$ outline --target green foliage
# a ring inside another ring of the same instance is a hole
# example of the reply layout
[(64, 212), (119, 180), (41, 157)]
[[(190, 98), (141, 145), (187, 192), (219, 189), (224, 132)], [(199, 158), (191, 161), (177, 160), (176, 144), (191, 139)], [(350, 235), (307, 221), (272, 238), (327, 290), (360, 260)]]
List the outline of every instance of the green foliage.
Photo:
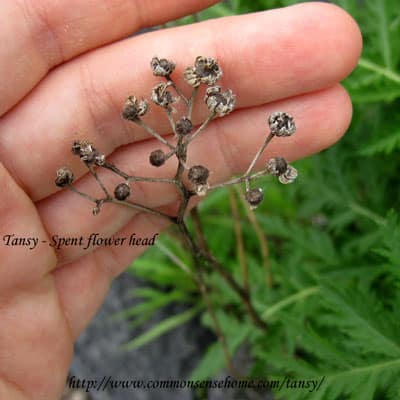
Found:
[[(362, 30), (365, 48), (357, 69), (344, 83), (351, 95), (354, 105), (354, 118), (348, 133), (341, 141), (330, 149), (295, 164), (301, 175), (295, 184), (287, 188), (267, 178), (259, 185), (265, 187), (265, 203), (254, 213), (268, 241), (268, 260), (263, 259), (258, 236), (244, 209), (240, 207), (240, 225), (246, 250), (253, 304), (270, 327), (267, 335), (253, 326), (242, 302), (216, 273), (210, 271), (206, 278), (222, 329), (227, 338), (229, 350), (233, 353), (244, 343), (250, 348), (254, 364), (249, 376), (273, 379), (279, 377), (324, 379), (319, 391), (311, 393), (305, 390), (289, 390), (277, 392), (277, 398), (335, 400), (400, 399), (400, 220), (399, 216), (400, 194), (399, 176), (400, 162), (400, 8), (397, 0), (337, 0), (358, 22)], [(188, 305), (188, 315), (195, 310), (202, 315), (203, 324), (213, 330), (204, 304), (194, 282), (192, 262), (178, 240), (165, 235), (161, 242), (164, 251), (155, 248), (133, 263), (132, 272), (149, 282), (153, 289), (139, 292), (144, 302), (126, 313), (140, 320), (173, 301)], [(221, 262), (239, 282), (243, 280), (227, 190), (212, 193), (199, 207), (209, 245)], [(201, 14), (201, 18), (210, 18), (286, 5), (294, 1), (262, 0), (249, 1), (235, 0), (228, 3), (222, 3)], [(214, 377), (224, 365), (223, 351), (219, 343), (215, 341), (193, 373), (194, 378)], [(268, 286), (269, 272), (273, 279), (273, 288)], [(155, 330), (158, 335), (166, 326), (162, 324)], [(175, 325), (167, 320), (167, 328)], [(150, 338), (158, 336), (151, 332)]]

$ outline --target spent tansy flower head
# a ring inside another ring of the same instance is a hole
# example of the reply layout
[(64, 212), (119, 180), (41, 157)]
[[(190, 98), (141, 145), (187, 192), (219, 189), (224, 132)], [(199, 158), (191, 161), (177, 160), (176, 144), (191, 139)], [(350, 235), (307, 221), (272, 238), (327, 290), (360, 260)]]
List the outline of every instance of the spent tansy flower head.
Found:
[(55, 182), (56, 186), (60, 187), (64, 187), (72, 184), (74, 180), (74, 176), (72, 171), (68, 168), (67, 167), (63, 167), (63, 168), (58, 169), (56, 173), (56, 177)]
[[(260, 176), (269, 174), (275, 176), (284, 184), (292, 183), (297, 178), (297, 170), (282, 157), (273, 157), (266, 162), (264, 170), (253, 174), (253, 170), (269, 142), (275, 137), (291, 136), (296, 130), (294, 119), (290, 114), (282, 111), (273, 112), (268, 118), (269, 132), (243, 175), (225, 182), (211, 186), (209, 182), (209, 170), (206, 165), (198, 164), (191, 167), (188, 150), (196, 137), (203, 133), (216, 117), (223, 117), (233, 112), (235, 107), (236, 97), (231, 88), (222, 89), (217, 83), (223, 74), (217, 60), (211, 57), (197, 56), (193, 64), (184, 70), (183, 78), (191, 87), (191, 94), (181, 89), (171, 77), (176, 68), (175, 62), (165, 58), (153, 57), (150, 62), (151, 71), (154, 76), (163, 78), (162, 82), (157, 82), (150, 92), (150, 100), (165, 112), (170, 129), (160, 134), (141, 118), (149, 111), (149, 103), (144, 97), (140, 100), (135, 96), (129, 96), (125, 102), (122, 112), (123, 118), (134, 123), (147, 132), (160, 143), (160, 147), (151, 151), (148, 157), (151, 166), (162, 167), (169, 158), (175, 158), (177, 169), (171, 178), (130, 176), (115, 165), (106, 161), (106, 155), (98, 152), (92, 143), (83, 140), (73, 142), (71, 152), (80, 158), (88, 168), (91, 175), (96, 179), (104, 193), (104, 197), (97, 199), (76, 189), (72, 185), (74, 178), (72, 171), (64, 167), (57, 171), (56, 182), (57, 186), (68, 187), (87, 199), (96, 202), (92, 212), (97, 215), (105, 203), (113, 202), (122, 203), (139, 210), (166, 217), (172, 222), (182, 221), (191, 196), (203, 196), (218, 187), (245, 183), (245, 198), (251, 209), (255, 209), (264, 199), (262, 188), (251, 188), (251, 182)], [(177, 208), (180, 215), (174, 216), (167, 215), (160, 211), (129, 201), (131, 190), (129, 183), (138, 181), (175, 185), (182, 197), (182, 206)], [(125, 180), (109, 191), (101, 180), (102, 175), (95, 171), (99, 168), (107, 169)], [(195, 108), (202, 103), (195, 97), (201, 95), (198, 88), (201, 84), (207, 85), (203, 99), (209, 113), (201, 122), (200, 117), (204, 112)], [(174, 117), (178, 112), (183, 110), (182, 116)], [(173, 108), (174, 103), (180, 101), (179, 107)]]
[(268, 121), (271, 133), (277, 136), (290, 136), (295, 133), (296, 129), (296, 124), (295, 126), (294, 118), (289, 114), (285, 112), (275, 112), (270, 115)]
[(198, 56), (195, 61), (194, 66), (186, 68), (184, 74), (184, 78), (190, 86), (197, 87), (202, 83), (210, 86), (215, 85), (218, 80), (222, 77), (223, 73), (217, 62), (214, 58)]
[(146, 100), (142, 99), (143, 100), (139, 100), (134, 96), (129, 96), (126, 101), (122, 112), (122, 117), (127, 120), (133, 121), (134, 122), (139, 119), (140, 119), (140, 117), (144, 116), (148, 110), (148, 103)]
[(215, 114), (220, 117), (222, 117), (230, 113), (234, 110), (235, 105), (236, 97), (230, 89), (229, 89), (224, 92), (223, 93), (221, 87), (217, 86), (213, 86), (206, 90), (205, 101), (210, 112)]
[(298, 174), (297, 169), (290, 165), (289, 164), (285, 172), (278, 177), (279, 181), (284, 184), (288, 184), (291, 183), (297, 178)]
[(287, 161), (282, 157), (274, 157), (267, 161), (266, 168), (268, 172), (272, 175), (279, 176), (286, 172), (288, 165)]
[(176, 64), (164, 58), (160, 59), (156, 57), (153, 57), (150, 64), (154, 76), (169, 77), (174, 70), (176, 66)]
[(159, 83), (153, 88), (152, 92), (151, 99), (155, 104), (164, 108), (170, 110), (171, 106), (171, 104), (177, 101), (177, 98), (173, 97), (172, 93), (168, 90), (167, 91), (168, 85), (167, 83)]
[(251, 209), (255, 209), (260, 205), (264, 198), (263, 191), (260, 187), (255, 189), (251, 189), (247, 190), (245, 194), (245, 198)]

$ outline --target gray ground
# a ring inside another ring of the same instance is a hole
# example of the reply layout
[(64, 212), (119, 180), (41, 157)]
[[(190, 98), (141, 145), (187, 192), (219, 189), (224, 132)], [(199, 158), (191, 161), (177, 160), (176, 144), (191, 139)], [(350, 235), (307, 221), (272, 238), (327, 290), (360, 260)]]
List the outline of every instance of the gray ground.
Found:
[[(114, 379), (122, 380), (141, 379), (184, 379), (189, 377), (191, 371), (201, 357), (202, 352), (214, 338), (209, 332), (203, 329), (197, 321), (193, 321), (165, 335), (144, 347), (131, 352), (122, 351), (119, 347), (127, 342), (133, 337), (142, 332), (144, 328), (132, 329), (126, 320), (112, 320), (112, 315), (134, 304), (135, 300), (127, 296), (128, 290), (140, 285), (126, 272), (115, 280), (101, 309), (86, 331), (80, 337), (75, 347), (75, 356), (71, 366), (70, 375), (82, 379), (94, 379), (101, 380), (103, 376), (110, 376)], [(124, 400), (128, 399), (143, 400), (196, 400), (195, 394), (185, 389), (177, 391), (155, 390), (150, 391), (142, 389), (130, 390), (119, 389), (110, 391), (90, 392), (90, 395), (67, 390), (62, 400)], [(240, 393), (232, 391), (214, 390), (209, 393), (209, 400), (236, 399), (266, 399), (270, 397), (265, 394), (261, 397), (253, 393)], [(161, 313), (147, 325), (149, 325), (181, 310), (170, 308)]]

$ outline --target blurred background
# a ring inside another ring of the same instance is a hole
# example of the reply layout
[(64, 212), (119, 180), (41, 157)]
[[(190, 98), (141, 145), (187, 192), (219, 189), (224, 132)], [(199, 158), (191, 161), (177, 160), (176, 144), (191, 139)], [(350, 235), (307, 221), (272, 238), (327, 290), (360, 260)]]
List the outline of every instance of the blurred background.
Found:
[[(294, 164), (299, 172), (299, 179), (292, 185), (285, 186), (266, 178), (259, 185), (264, 188), (265, 200), (255, 213), (248, 212), (238, 191), (223, 189), (210, 194), (199, 209), (209, 247), (239, 283), (247, 275), (254, 306), (268, 326), (267, 333), (253, 325), (241, 300), (214, 271), (208, 271), (206, 279), (210, 288), (212, 301), (234, 363), (244, 376), (270, 379), (288, 376), (294, 378), (325, 378), (318, 392), (295, 390), (270, 392), (205, 390), (201, 391), (117, 391), (93, 393), (80, 398), (97, 400), (120, 399), (266, 399), (270, 398), (339, 400), (400, 399), (400, 290), (400, 222), (399, 217), (400, 175), (400, 100), (400, 5), (398, 0), (336, 0), (336, 4), (344, 8), (357, 20), (363, 33), (364, 49), (358, 67), (344, 83), (351, 95), (354, 107), (354, 117), (349, 131), (341, 141), (328, 150)], [(171, 230), (161, 237), (157, 245), (130, 266), (129, 270), (115, 281), (101, 311), (77, 343), (71, 376), (101, 379), (106, 374), (118, 379), (203, 379), (228, 375), (222, 347), (216, 336), (209, 314), (191, 274), (192, 262), (175, 232)], [(167, 26), (190, 23), (201, 20), (268, 9), (298, 3), (290, 0), (231, 0), (217, 5), (203, 12), (172, 23)]]

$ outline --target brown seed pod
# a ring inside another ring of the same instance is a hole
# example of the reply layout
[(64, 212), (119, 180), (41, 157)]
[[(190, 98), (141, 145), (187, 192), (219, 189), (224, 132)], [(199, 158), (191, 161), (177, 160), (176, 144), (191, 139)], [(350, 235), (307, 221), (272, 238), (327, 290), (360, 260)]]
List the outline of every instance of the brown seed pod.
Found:
[(209, 177), (209, 171), (206, 167), (199, 165), (197, 165), (190, 168), (188, 173), (188, 177), (189, 181), (195, 185), (206, 185), (208, 177)]
[(69, 168), (65, 167), (64, 167), (57, 170), (56, 175), (55, 184), (59, 187), (64, 187), (73, 183), (74, 179), (74, 176), (72, 172)]
[(262, 201), (264, 197), (263, 192), (261, 188), (255, 188), (257, 189), (253, 189), (246, 191), (245, 198), (248, 203), (252, 209), (253, 209), (257, 208)]
[(166, 155), (162, 150), (158, 149), (152, 152), (149, 157), (149, 161), (151, 165), (158, 167), (162, 166), (165, 162), (166, 158)]
[(116, 199), (122, 201), (126, 200), (129, 196), (131, 191), (130, 186), (126, 183), (121, 183), (117, 185), (114, 191), (114, 195)]

